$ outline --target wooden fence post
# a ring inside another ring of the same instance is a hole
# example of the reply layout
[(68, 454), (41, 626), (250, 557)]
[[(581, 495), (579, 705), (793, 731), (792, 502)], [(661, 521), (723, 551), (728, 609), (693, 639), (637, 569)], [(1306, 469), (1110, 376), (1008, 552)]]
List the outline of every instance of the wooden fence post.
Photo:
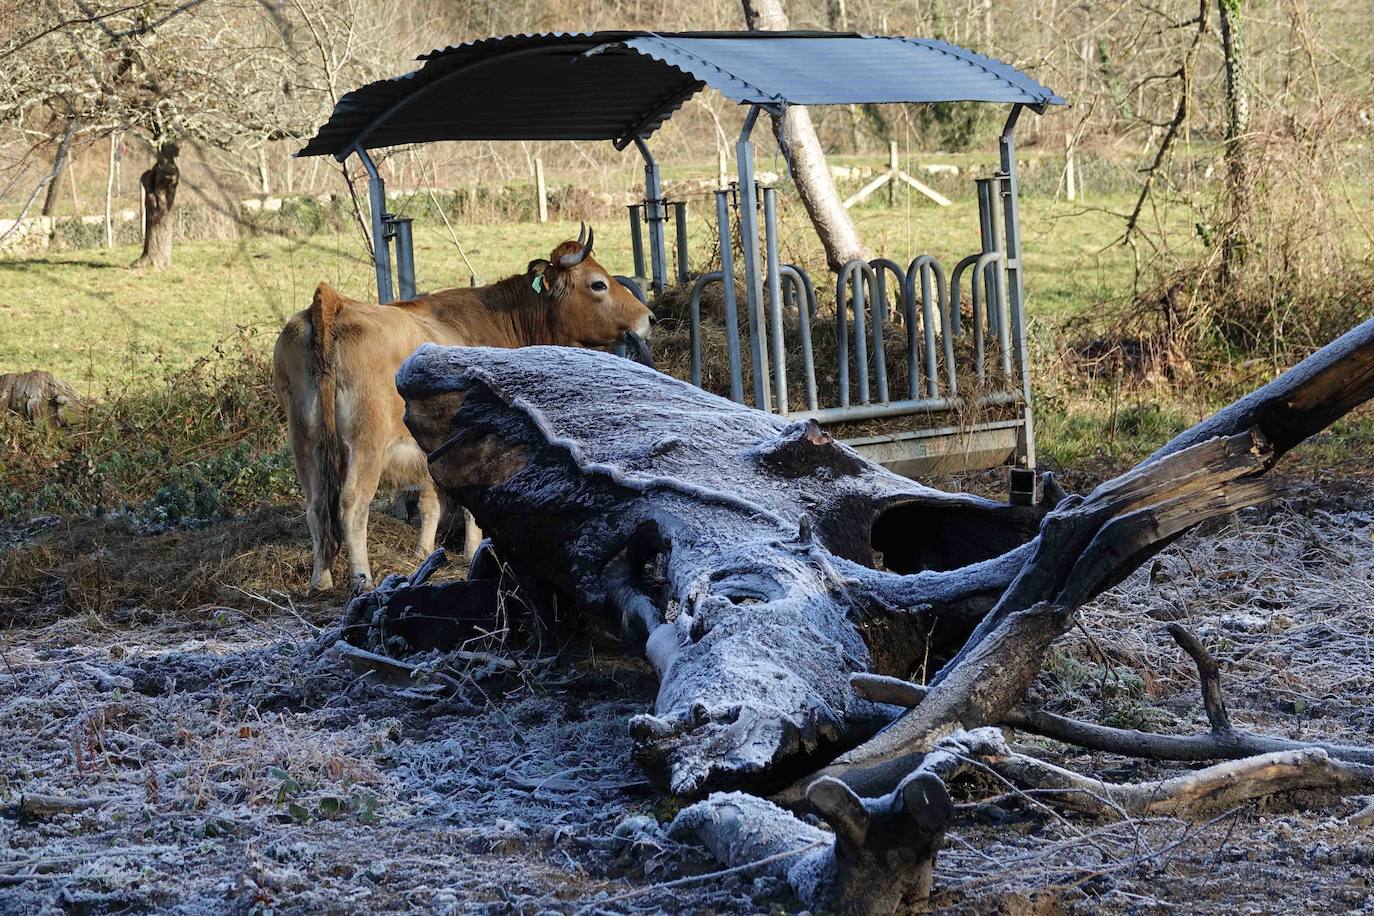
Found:
[(895, 179), (900, 169), (898, 154), (898, 145), (895, 140), (889, 142), (889, 172), (893, 180), (888, 180), (888, 199), (890, 208), (895, 208), (897, 204), (898, 183)]
[(543, 162), (541, 157), (536, 156), (534, 160), (535, 177), (537, 198), (538, 218), (540, 223), (546, 223), (548, 219), (547, 206), (547, 195)]

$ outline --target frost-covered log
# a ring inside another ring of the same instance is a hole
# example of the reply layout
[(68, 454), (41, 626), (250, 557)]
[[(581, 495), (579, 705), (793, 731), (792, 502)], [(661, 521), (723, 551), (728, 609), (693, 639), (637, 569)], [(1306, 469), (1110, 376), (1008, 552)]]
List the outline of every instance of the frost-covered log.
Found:
[[(661, 784), (679, 796), (699, 796), (719, 788), (769, 788), (814, 760), (831, 764), (775, 794), (774, 801), (818, 814), (833, 828), (831, 844), (783, 808), (719, 793), (689, 810), (676, 831), (699, 839), (732, 865), (760, 853), (774, 863), (804, 855), (784, 872), (807, 901), (868, 913), (920, 900), (950, 815), (945, 783), (972, 752), (1027, 781), (1071, 791), (1073, 781), (1009, 756), (982, 725), (1040, 721), (1020, 705), (1049, 645), (1070, 626), (1076, 609), (1193, 525), (1268, 498), (1264, 475), (1280, 454), (1374, 394), (1374, 322), (1367, 322), (1265, 387), (1178, 438), (1137, 467), (1080, 498), (1047, 486), (1047, 504), (1023, 509), (923, 487), (866, 462), (817, 427), (752, 411), (635, 365), (591, 352), (541, 348), (513, 351), (425, 347), (407, 362), (398, 379), (411, 431), (430, 454), (434, 479), (475, 515), (516, 578), (610, 620), (649, 657), (661, 680), (654, 712), (631, 722), (638, 759)], [(1347, 788), (1368, 779), (1332, 746), (1325, 751), (1291, 750), (1178, 783), (1182, 795), (1244, 775), (1257, 795), (1293, 784), (1287, 767), (1312, 783)], [(911, 709), (900, 714), (849, 689), (853, 674), (908, 674), (922, 660), (945, 664)], [(976, 742), (955, 754), (949, 743)]]
[(585, 613), (608, 615), (635, 645), (642, 645), (662, 680), (654, 712), (631, 723), (639, 761), (674, 794), (691, 797), (710, 790), (776, 784), (779, 764), (798, 757), (835, 752), (872, 732), (881, 717), (849, 688), (849, 675), (863, 670), (905, 674), (925, 655), (932, 626), (952, 650), (998, 598), (1022, 564), (1021, 545), (1036, 532), (1042, 511), (927, 488), (865, 461), (812, 423), (793, 423), (731, 402), (624, 360), (585, 350), (530, 348), (523, 351), (426, 347), (409, 359), (398, 377), (410, 429), (430, 457), (434, 480), (471, 511), (504, 562), (549, 585)]

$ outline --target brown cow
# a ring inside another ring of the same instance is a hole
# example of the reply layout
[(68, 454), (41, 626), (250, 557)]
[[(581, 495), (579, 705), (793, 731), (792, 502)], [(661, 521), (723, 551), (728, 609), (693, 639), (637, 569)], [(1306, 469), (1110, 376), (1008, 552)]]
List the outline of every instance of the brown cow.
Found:
[[(372, 585), (366, 538), (370, 504), (382, 480), (394, 486), (420, 485), (420, 554), (433, 551), (441, 503), (428, 471), (426, 457), (404, 426), (404, 402), (396, 391), (395, 376), (402, 362), (423, 343), (507, 348), (539, 344), (605, 348), (630, 331), (647, 336), (650, 311), (591, 256), (592, 234), (585, 238), (562, 243), (544, 260), (531, 261), (526, 273), (475, 289), (451, 289), (383, 306), (346, 299), (326, 284), (320, 284), (309, 309), (293, 315), (279, 336), (274, 351), (274, 385), (287, 416), (289, 438), (305, 499), (314, 552), (313, 589), (332, 587), (331, 564), (342, 542), (348, 553), (351, 587), (359, 589)], [(475, 529), (469, 521), (467, 551), (473, 550)]]

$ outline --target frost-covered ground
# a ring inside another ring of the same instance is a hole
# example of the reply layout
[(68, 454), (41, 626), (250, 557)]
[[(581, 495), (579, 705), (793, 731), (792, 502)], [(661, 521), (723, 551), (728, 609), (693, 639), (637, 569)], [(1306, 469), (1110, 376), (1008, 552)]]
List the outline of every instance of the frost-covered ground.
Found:
[[(779, 887), (744, 873), (701, 878), (712, 867), (690, 851), (668, 848), (646, 825), (676, 810), (648, 787), (630, 760), (626, 719), (651, 704), (653, 679), (639, 662), (584, 649), (549, 663), (491, 676), (472, 664), (456, 673), (463, 696), (433, 683), (388, 683), (345, 665), (293, 614), (220, 608), (117, 629), (94, 618), (51, 619), (0, 633), (0, 912), (177, 912), (763, 912), (796, 908)], [(1363, 489), (1324, 494), (1308, 486), (1270, 510), (1245, 514), (1183, 540), (1084, 613), (1084, 627), (1055, 650), (1037, 691), (1050, 708), (1097, 720), (1179, 733), (1205, 729), (1191, 666), (1162, 631), (1165, 621), (1180, 621), (1197, 633), (1222, 662), (1228, 701), (1237, 724), (1284, 736), (1369, 743), (1374, 727), (1374, 509)], [(1374, 911), (1374, 830), (1366, 799), (1276, 799), (1193, 824), (1172, 820), (1114, 823), (1058, 818), (1015, 796), (973, 805), (1002, 791), (990, 782), (962, 791), (969, 802), (939, 861), (935, 905), (977, 912)], [(1166, 766), (1078, 753), (1035, 739), (1027, 747), (1118, 781), (1172, 773)]]

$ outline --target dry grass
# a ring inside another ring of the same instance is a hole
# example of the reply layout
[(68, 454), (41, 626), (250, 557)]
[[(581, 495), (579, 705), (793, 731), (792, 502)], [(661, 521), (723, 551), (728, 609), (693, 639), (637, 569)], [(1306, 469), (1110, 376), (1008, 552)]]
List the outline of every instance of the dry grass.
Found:
[[(653, 304), (657, 318), (653, 346), (658, 370), (680, 379), (691, 379), (690, 286), (670, 288)], [(731, 394), (723, 286), (717, 282), (704, 288), (701, 300), (701, 350), (702, 388), (727, 398)], [(838, 347), (834, 326), (834, 304), (822, 301), (810, 328), (818, 398), (821, 408), (838, 404)], [(971, 336), (967, 332), (956, 339), (955, 355), (956, 377), (959, 393), (973, 396), (1005, 390), (995, 372), (998, 358), (994, 342), (989, 340), (987, 377), (981, 383), (973, 373)], [(909, 397), (908, 374), (911, 365), (904, 326), (888, 324), (884, 354), (891, 401)], [(784, 315), (789, 408), (793, 411), (806, 408), (806, 397), (800, 326), (796, 314)], [(913, 428), (911, 416), (832, 425), (832, 431), (845, 439)], [(737, 283), (736, 298), (745, 402), (753, 403), (753, 376), (748, 347), (749, 338), (743, 286)], [(949, 425), (963, 428), (1000, 416), (994, 408), (969, 405), (953, 415), (920, 420), (914, 425)], [(857, 372), (851, 350), (851, 403), (858, 403)], [(942, 350), (937, 359), (942, 394), (948, 372)], [(871, 369), (871, 394), (877, 398), (876, 368)]]
[[(140, 621), (152, 616), (186, 614), (227, 605), (239, 608), (259, 604), (264, 611), (267, 598), (305, 599), (312, 566), (311, 548), (302, 505), (271, 505), (206, 528), (142, 535), (124, 521), (83, 517), (62, 520), (0, 555), (0, 610), (9, 625), (58, 613), (91, 615), (109, 622), (124, 622), (133, 615)], [(369, 526), (369, 546), (374, 573), (409, 572), (418, 562), (415, 555), (416, 531), (409, 524), (374, 509)], [(345, 581), (341, 562), (336, 563), (336, 581)], [(341, 595), (326, 595), (327, 602), (337, 602)]]

